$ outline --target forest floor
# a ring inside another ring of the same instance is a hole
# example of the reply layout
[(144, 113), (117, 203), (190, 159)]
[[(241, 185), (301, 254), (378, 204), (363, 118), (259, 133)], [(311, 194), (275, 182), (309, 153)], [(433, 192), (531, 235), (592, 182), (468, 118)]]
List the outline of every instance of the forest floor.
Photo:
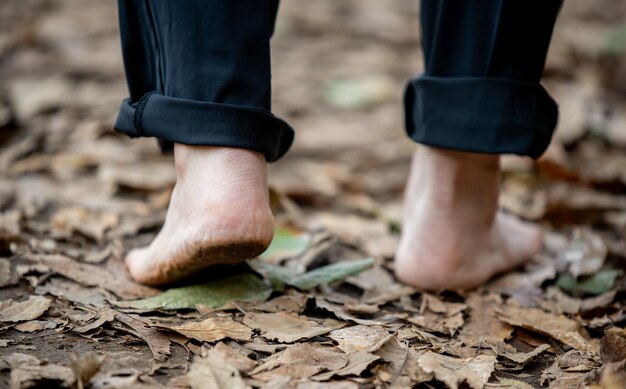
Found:
[(279, 227), (273, 246), (260, 258), (233, 269), (218, 269), (164, 292), (136, 284), (128, 279), (121, 261), (126, 250), (149, 242), (161, 226), (175, 177), (171, 155), (160, 154), (154, 139), (128, 139), (111, 130), (119, 103), (127, 94), (120, 52), (115, 4), (97, 0), (6, 0), (0, 3), (0, 387), (141, 388), (346, 388), (465, 387), (533, 388), (626, 387), (626, 153), (626, 2), (567, 2), (558, 21), (543, 83), (560, 105), (560, 125), (548, 152), (538, 161), (506, 156), (503, 160), (502, 209), (541, 224), (548, 231), (544, 252), (525, 266), (471, 291), (420, 292), (393, 279), (393, 255), (399, 236), (402, 193), (415, 146), (403, 132), (402, 92), (407, 79), (421, 70), (417, 2), (365, 0), (284, 0), (273, 43), (274, 111), (296, 127), (297, 139), (289, 155), (269, 168), (272, 200)]

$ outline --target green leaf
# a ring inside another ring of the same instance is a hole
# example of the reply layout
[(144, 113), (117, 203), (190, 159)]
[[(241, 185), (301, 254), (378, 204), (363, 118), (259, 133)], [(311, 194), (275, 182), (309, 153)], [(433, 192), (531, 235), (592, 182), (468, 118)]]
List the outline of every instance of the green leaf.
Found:
[(209, 308), (218, 308), (230, 302), (237, 301), (262, 301), (267, 299), (271, 293), (271, 289), (260, 279), (252, 273), (241, 273), (205, 283), (170, 289), (156, 296), (130, 302), (124, 304), (128, 307), (142, 309), (163, 309), (167, 310), (184, 309), (194, 309), (199, 303)]
[(577, 280), (568, 273), (561, 275), (557, 281), (556, 285), (560, 288), (568, 292), (576, 294), (586, 294), (598, 295), (606, 292), (612, 289), (616, 279), (620, 274), (620, 270), (610, 269), (602, 270), (591, 276), (583, 278)]
[(501, 385), (505, 385), (509, 387), (521, 389), (532, 389), (534, 388), (530, 385), (524, 382), (513, 379), (507, 378), (498, 378)]
[(293, 286), (303, 290), (310, 290), (320, 285), (342, 280), (350, 276), (358, 274), (374, 264), (375, 262), (371, 257), (365, 259), (339, 262), (318, 268), (306, 273), (300, 274), (296, 273), (295, 270), (258, 261), (251, 261), (250, 264), (254, 269), (266, 275), (272, 284), (273, 288), (280, 291), (284, 289), (285, 285)]
[(294, 257), (300, 255), (308, 248), (311, 241), (311, 238), (309, 234), (292, 229), (280, 227), (277, 227), (271, 244), (260, 257), (266, 260), (272, 260), (289, 257)]

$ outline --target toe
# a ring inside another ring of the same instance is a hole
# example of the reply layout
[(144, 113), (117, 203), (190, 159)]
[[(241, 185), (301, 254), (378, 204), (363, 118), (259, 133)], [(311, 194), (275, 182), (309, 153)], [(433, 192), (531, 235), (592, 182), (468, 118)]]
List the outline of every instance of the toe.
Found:
[(501, 226), (501, 235), (505, 240), (507, 250), (516, 263), (520, 264), (530, 259), (535, 255), (541, 252), (543, 245), (543, 229), (538, 225), (533, 223), (522, 221), (511, 216), (503, 215)]
[(149, 284), (153, 283), (152, 277), (150, 275), (148, 256), (148, 248), (138, 248), (130, 251), (125, 258), (125, 264), (129, 274), (130, 274), (131, 278), (137, 282), (144, 284)]

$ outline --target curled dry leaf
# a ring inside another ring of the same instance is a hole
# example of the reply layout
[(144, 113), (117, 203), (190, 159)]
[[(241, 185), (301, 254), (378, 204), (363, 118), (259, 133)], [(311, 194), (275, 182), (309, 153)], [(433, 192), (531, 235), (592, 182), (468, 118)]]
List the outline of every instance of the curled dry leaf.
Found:
[(17, 324), (14, 328), (21, 332), (32, 332), (39, 331), (47, 329), (53, 329), (57, 326), (54, 322), (46, 320), (33, 320)]
[(149, 326), (140, 318), (134, 315), (116, 314), (115, 318), (130, 328), (129, 332), (145, 341), (148, 345), (152, 353), (155, 360), (160, 361), (166, 360), (170, 354), (170, 339), (156, 329)]
[(37, 296), (30, 296), (28, 300), (21, 302), (15, 302), (11, 300), (8, 300), (0, 302), (0, 323), (5, 322), (17, 322), (33, 320), (39, 317), (50, 307), (51, 301), (45, 297)]
[(458, 359), (434, 353), (429, 351), (422, 355), (418, 359), (418, 365), (425, 373), (447, 385), (452, 389), (458, 389), (464, 383), (474, 389), (482, 389), (489, 379), (494, 369), (496, 358), (488, 355), (480, 355), (464, 359)]
[(269, 381), (273, 379), (286, 376), (296, 379), (308, 378), (324, 370), (331, 371), (340, 369), (347, 365), (348, 361), (347, 357), (337, 349), (333, 348), (313, 346), (307, 343), (293, 345), (282, 351), (269, 357), (260, 365), (249, 373), (252, 377), (261, 381)]
[(18, 278), (16, 273), (12, 269), (9, 261), (5, 259), (0, 259), (0, 288), (15, 285), (19, 282), (19, 278)]
[[(232, 366), (238, 370), (243, 372), (247, 372), (253, 369), (259, 363), (247, 357), (244, 352), (236, 350), (223, 342), (218, 342), (215, 346), (210, 352), (217, 354), (221, 360), (227, 364)], [(237, 346), (241, 350), (242, 350), (241, 346)]]
[(507, 360), (514, 363), (516, 368), (521, 368), (528, 363), (534, 359), (534, 358), (550, 348), (550, 345), (544, 344), (537, 347), (531, 351), (526, 353), (522, 352), (510, 352), (495, 348), (493, 349), (497, 354), (505, 358), (505, 363), (507, 363), (506, 359)]
[(380, 358), (380, 357), (364, 350), (360, 350), (348, 355), (348, 362), (345, 367), (316, 375), (312, 379), (321, 381), (325, 381), (336, 375), (341, 376), (345, 376), (354, 375), (359, 376), (371, 364)]
[(290, 343), (302, 339), (310, 338), (328, 333), (345, 325), (345, 324), (332, 319), (325, 319), (321, 324), (306, 318), (308, 317), (286, 312), (268, 313), (258, 313), (248, 312), (244, 318), (244, 324), (260, 331), (264, 338), (284, 343)]
[(57, 388), (72, 388), (76, 379), (71, 369), (63, 366), (52, 364), (43, 364), (36, 357), (20, 353), (13, 353), (3, 358), (11, 368), (10, 387), (18, 389), (25, 388), (38, 388), (42, 387)]
[(428, 330), (444, 334), (454, 335), (459, 328), (464, 324), (463, 311), (467, 308), (466, 304), (460, 303), (446, 302), (430, 294), (423, 294), (422, 305), (420, 308), (420, 314), (410, 317), (408, 321)]
[(623, 329), (613, 328), (606, 331), (600, 343), (600, 355), (603, 362), (608, 363), (620, 362), (626, 360), (626, 331)]
[(508, 305), (496, 311), (499, 319), (511, 325), (521, 327), (550, 337), (578, 350), (594, 352), (598, 353), (598, 346), (596, 342), (592, 341), (587, 331), (577, 322), (562, 315), (556, 315), (544, 312), (543, 310), (534, 308), (526, 309)]
[(484, 296), (477, 293), (471, 293), (466, 300), (470, 308), (469, 313), (469, 317), (461, 329), (459, 335), (459, 339), (466, 345), (470, 347), (485, 347), (489, 345), (512, 352), (516, 351), (510, 346), (504, 342), (511, 337), (513, 330), (512, 326), (497, 319), (496, 308), (502, 304), (501, 296), (493, 294)]
[(96, 286), (109, 291), (123, 298), (135, 298), (139, 297), (152, 296), (158, 293), (158, 290), (135, 283), (126, 276), (117, 276), (103, 267), (78, 262), (68, 257), (61, 255), (33, 255), (30, 258), (48, 267), (53, 271), (79, 283), (86, 286)]
[(220, 357), (220, 354), (211, 349), (206, 356), (200, 357), (195, 357), (189, 372), (186, 377), (188, 385), (193, 389), (206, 389), (210, 388), (221, 389), (244, 389), (249, 387), (243, 380), (238, 370)]
[(116, 227), (119, 223), (119, 216), (117, 213), (96, 211), (74, 207), (60, 209), (52, 216), (51, 223), (53, 228), (58, 231), (63, 232), (69, 235), (73, 233), (77, 233), (87, 237), (97, 242), (102, 242), (106, 232)]
[(235, 340), (248, 341), (252, 339), (252, 330), (247, 326), (237, 322), (229, 317), (213, 317), (198, 321), (188, 321), (183, 324), (175, 326), (161, 324), (157, 324), (157, 327), (172, 330), (193, 339), (203, 342), (215, 342), (227, 338)]
[(371, 352), (375, 351), (388, 341), (391, 336), (387, 330), (379, 326), (373, 326), (358, 325), (350, 327), (334, 330), (327, 336), (338, 343), (338, 348), (348, 354), (359, 351), (367, 351)]

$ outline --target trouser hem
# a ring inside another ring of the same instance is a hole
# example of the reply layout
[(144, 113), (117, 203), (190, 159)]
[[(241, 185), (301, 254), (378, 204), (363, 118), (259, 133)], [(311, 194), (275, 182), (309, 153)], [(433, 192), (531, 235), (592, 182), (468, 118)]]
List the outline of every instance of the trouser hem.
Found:
[(268, 163), (277, 160), (287, 152), (293, 141), (294, 131), (286, 122), (267, 111), (254, 107), (198, 101), (165, 96), (154, 93), (148, 93), (135, 103), (126, 98), (122, 103), (115, 125), (117, 131), (133, 137), (157, 137), (165, 147), (171, 142), (189, 145), (219, 146), (250, 149), (264, 154)]
[(528, 156), (538, 158), (548, 147), (558, 119), (558, 108), (556, 103), (539, 83), (530, 83), (513, 80), (497, 78), (465, 77), (461, 78), (449, 77), (435, 77), (422, 75), (411, 80), (407, 86), (405, 93), (405, 121), (407, 133), (414, 141), (431, 146), (470, 152), (501, 154), (509, 153)]

